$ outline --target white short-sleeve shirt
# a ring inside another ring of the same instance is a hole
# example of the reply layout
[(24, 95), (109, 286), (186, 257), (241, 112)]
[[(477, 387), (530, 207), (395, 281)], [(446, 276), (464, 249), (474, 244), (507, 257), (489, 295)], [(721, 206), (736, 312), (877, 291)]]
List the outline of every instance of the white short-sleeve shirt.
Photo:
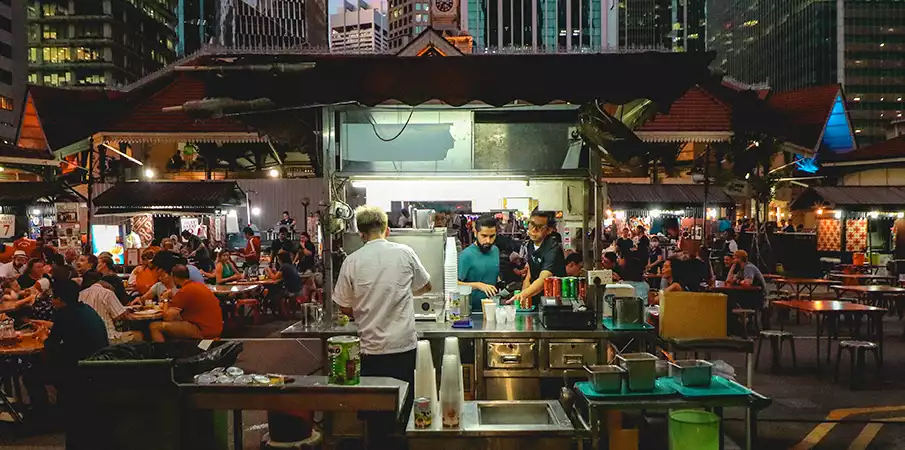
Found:
[(359, 330), (362, 352), (371, 355), (400, 353), (415, 349), (417, 345), (413, 304), (413, 291), (423, 288), (430, 280), (430, 276), (413, 250), (408, 246), (380, 239), (370, 241), (349, 256), (342, 265), (333, 297), (334, 302), (342, 307), (351, 308)]
[(94, 309), (103, 321), (106, 327), (109, 339), (118, 339), (121, 334), (115, 328), (114, 320), (127, 311), (112, 291), (104, 287), (100, 283), (96, 283), (82, 291), (79, 295), (79, 300)]

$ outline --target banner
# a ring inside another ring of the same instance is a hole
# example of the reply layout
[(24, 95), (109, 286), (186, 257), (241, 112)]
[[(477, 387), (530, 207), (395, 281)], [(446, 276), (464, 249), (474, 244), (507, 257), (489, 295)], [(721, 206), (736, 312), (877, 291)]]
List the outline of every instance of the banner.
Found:
[(13, 238), (15, 235), (15, 215), (4, 214), (0, 214), (0, 238)]

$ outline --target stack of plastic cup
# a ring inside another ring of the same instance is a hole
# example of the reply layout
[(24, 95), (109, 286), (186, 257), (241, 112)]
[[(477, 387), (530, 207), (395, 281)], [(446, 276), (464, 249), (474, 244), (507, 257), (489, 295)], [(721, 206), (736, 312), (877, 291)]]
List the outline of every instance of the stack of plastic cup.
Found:
[(440, 403), (442, 424), (444, 428), (455, 428), (459, 427), (463, 407), (463, 403), (461, 395), (462, 387), (460, 383), (461, 377), (461, 367), (457, 355), (444, 355), (443, 359), (440, 392), (441, 399)]
[(444, 358), (449, 355), (452, 355), (456, 357), (456, 366), (459, 380), (458, 382), (460, 387), (459, 392), (460, 402), (464, 405), (464, 382), (459, 346), (459, 342), (457, 337), (446, 337), (444, 344)]
[(416, 366), (414, 380), (414, 398), (418, 398), (423, 397), (431, 399), (432, 408), (434, 413), (439, 412), (439, 397), (437, 391), (436, 372), (433, 363), (432, 355), (429, 341), (422, 340), (417, 342), (416, 359)]

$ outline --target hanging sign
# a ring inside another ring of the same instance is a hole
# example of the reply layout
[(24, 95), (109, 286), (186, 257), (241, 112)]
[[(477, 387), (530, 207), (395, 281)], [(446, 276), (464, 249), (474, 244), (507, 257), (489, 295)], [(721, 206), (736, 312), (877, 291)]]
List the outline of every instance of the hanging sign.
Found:
[(14, 237), (15, 233), (15, 215), (5, 214), (0, 214), (0, 238), (10, 238)]

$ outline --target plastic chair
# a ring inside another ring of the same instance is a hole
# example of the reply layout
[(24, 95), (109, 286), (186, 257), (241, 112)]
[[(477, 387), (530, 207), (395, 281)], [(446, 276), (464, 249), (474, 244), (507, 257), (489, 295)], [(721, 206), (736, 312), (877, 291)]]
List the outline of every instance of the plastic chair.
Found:
[(247, 299), (242, 299), (236, 300), (234, 308), (234, 315), (238, 318), (247, 317), (240, 312), (243, 307), (247, 308), (251, 310), (252, 322), (255, 326), (259, 323), (261, 314), (260, 301), (257, 299), (249, 298)]
[(759, 333), (757, 351), (755, 357), (755, 370), (758, 368), (762, 345), (765, 338), (770, 340), (772, 356), (772, 361), (771, 370), (774, 371), (781, 367), (782, 343), (788, 341), (792, 356), (793, 368), (797, 368), (796, 354), (793, 334), (789, 332), (773, 330), (764, 330)]
[(862, 379), (866, 364), (865, 358), (865, 354), (868, 350), (873, 353), (876, 362), (879, 367), (880, 362), (879, 351), (879, 346), (875, 343), (867, 341), (846, 340), (839, 342), (837, 353), (834, 382), (838, 382), (839, 374), (839, 370), (843, 350), (848, 350), (850, 358), (850, 389), (855, 390), (859, 385)]

